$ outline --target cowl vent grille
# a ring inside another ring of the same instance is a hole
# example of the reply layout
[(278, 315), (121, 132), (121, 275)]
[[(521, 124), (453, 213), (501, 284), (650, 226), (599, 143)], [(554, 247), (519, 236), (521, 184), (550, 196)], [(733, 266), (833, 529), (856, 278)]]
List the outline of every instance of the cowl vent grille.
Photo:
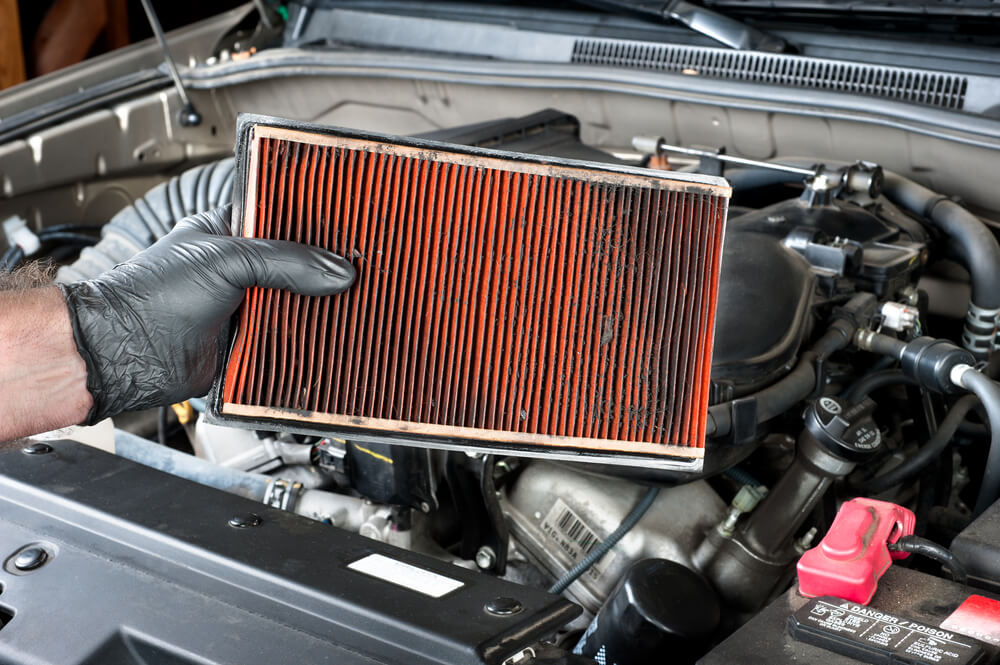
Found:
[(667, 71), (709, 77), (842, 92), (878, 97), (954, 110), (963, 110), (969, 80), (962, 76), (913, 69), (831, 61), (808, 57), (655, 44), (617, 40), (578, 39), (574, 43), (572, 62), (577, 63)]

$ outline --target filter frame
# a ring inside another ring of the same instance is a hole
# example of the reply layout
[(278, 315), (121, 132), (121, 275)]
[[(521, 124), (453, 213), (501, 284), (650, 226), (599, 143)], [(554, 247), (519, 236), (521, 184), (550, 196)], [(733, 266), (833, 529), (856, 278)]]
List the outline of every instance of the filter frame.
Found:
[[(373, 427), (372, 419), (343, 415), (299, 412), (292, 409), (226, 404), (223, 398), (227, 367), (237, 336), (227, 334), (228, 346), (220, 346), (219, 371), (208, 400), (209, 422), (245, 428), (292, 432), (320, 436), (336, 436), (362, 442), (380, 442), (496, 454), (513, 454), (532, 457), (694, 471), (701, 470), (705, 445), (644, 444), (630, 441), (618, 441), (624, 449), (611, 450), (577, 446), (558, 438), (579, 439), (534, 433), (526, 440), (515, 432), (501, 432), (507, 440), (495, 441), (496, 430), (443, 426), (461, 436), (430, 432), (414, 421), (384, 422), (378, 426), (417, 424), (417, 428), (385, 430)], [(233, 235), (246, 235), (247, 199), (254, 184), (250, 177), (252, 148), (257, 133), (273, 133), (292, 140), (301, 139), (322, 145), (327, 141), (370, 142), (384, 146), (398, 146), (401, 150), (448, 154), (459, 160), (501, 162), (504, 169), (516, 168), (544, 174), (548, 171), (586, 170), (590, 179), (627, 182), (630, 187), (642, 186), (637, 179), (648, 185), (674, 192), (716, 196), (722, 199), (722, 216), (717, 261), (721, 264), (727, 203), (732, 191), (723, 178), (685, 173), (670, 173), (642, 168), (550, 157), (452, 144), (425, 139), (407, 138), (299, 122), (254, 114), (240, 114), (237, 123), (237, 161), (232, 220)], [(235, 334), (239, 324), (237, 312), (230, 324)], [(709, 352), (705, 362), (710, 364), (712, 340), (709, 340)], [(329, 422), (317, 422), (314, 418), (328, 416)], [(717, 278), (720, 272), (718, 264), (712, 269)]]

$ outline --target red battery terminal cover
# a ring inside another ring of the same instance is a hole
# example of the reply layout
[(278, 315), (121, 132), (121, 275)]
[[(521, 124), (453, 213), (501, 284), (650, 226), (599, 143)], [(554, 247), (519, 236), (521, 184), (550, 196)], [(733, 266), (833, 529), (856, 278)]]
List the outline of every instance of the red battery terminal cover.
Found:
[(818, 546), (805, 552), (798, 562), (799, 593), (805, 597), (832, 596), (866, 605), (875, 593), (879, 580), (894, 560), (909, 556), (904, 552), (889, 552), (887, 545), (895, 542), (901, 537), (913, 534), (916, 518), (912, 511), (892, 503), (862, 498), (856, 498), (842, 505), (829, 530)]

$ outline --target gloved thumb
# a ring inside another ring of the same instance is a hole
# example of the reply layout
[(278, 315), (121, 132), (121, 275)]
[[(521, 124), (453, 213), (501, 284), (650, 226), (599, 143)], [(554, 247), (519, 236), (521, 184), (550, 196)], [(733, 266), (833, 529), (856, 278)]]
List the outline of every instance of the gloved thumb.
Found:
[(243, 261), (233, 276), (236, 284), (242, 288), (257, 286), (266, 288), (285, 289), (307, 296), (326, 296), (343, 292), (353, 284), (356, 276), (355, 268), (346, 259), (323, 249), (288, 241), (235, 238), (231, 241), (240, 245)]

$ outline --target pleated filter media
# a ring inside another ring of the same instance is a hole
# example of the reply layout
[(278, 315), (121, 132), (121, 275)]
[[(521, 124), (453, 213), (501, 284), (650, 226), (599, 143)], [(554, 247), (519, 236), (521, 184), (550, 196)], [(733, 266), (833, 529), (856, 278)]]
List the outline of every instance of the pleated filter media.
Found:
[(248, 237), (290, 240), (326, 248), (349, 258), (358, 271), (357, 283), (344, 295), (319, 298), (260, 288), (248, 290), (213, 406), (219, 419), (251, 426), (420, 445), (663, 466), (696, 465), (703, 455), (716, 298), (729, 188), (723, 179), (546, 158), (395, 137), (368, 135), (251, 116), (241, 117), (235, 230)]

